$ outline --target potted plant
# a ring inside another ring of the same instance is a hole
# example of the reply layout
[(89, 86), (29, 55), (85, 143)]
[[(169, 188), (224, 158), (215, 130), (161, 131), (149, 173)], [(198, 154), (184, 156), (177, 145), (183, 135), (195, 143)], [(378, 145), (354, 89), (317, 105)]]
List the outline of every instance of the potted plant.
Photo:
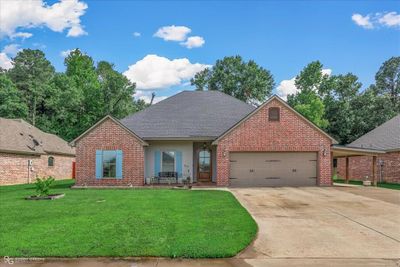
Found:
[(366, 186), (371, 186), (371, 182), (368, 178), (370, 177), (366, 176), (365, 175), (365, 179), (363, 181), (363, 185)]

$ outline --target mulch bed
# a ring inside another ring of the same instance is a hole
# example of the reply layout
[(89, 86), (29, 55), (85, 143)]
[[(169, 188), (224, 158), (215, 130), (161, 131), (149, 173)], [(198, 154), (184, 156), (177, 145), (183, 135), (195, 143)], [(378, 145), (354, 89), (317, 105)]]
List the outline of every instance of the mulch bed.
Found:
[(52, 200), (64, 197), (66, 195), (63, 193), (61, 194), (51, 194), (47, 196), (31, 196), (24, 198), (27, 200)]

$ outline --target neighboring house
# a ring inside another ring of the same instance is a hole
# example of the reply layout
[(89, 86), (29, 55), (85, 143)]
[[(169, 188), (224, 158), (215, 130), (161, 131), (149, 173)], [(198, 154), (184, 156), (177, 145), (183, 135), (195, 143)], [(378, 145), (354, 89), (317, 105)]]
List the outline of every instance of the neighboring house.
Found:
[[(376, 156), (375, 175), (378, 181), (382, 181), (400, 183), (400, 115), (397, 116), (388, 121), (349, 144), (347, 147), (379, 150), (385, 152)], [(367, 176), (370, 180), (372, 176), (373, 164), (373, 156), (358, 156), (348, 158), (348, 173), (349, 179), (358, 180), (364, 180)], [(339, 158), (337, 164), (337, 175), (341, 177), (345, 177), (345, 158)]]
[(190, 182), (213, 184), (220, 186), (288, 186), (331, 185), (331, 144), (336, 142), (332, 138), (290, 107), (287, 103), (275, 95), (257, 108), (218, 91), (184, 91), (149, 107), (120, 121), (110, 116), (105, 117), (73, 141), (77, 154), (77, 169), (76, 186), (141, 186), (150, 182), (152, 177), (160, 176), (165, 172), (178, 172), (178, 181), (190, 177)]
[(56, 179), (66, 179), (72, 177), (73, 162), (75, 161), (75, 149), (62, 139), (55, 135), (43, 132), (21, 119), (10, 119), (0, 118), (0, 185), (4, 185), (30, 183), (35, 181), (36, 177), (43, 177), (52, 176)]

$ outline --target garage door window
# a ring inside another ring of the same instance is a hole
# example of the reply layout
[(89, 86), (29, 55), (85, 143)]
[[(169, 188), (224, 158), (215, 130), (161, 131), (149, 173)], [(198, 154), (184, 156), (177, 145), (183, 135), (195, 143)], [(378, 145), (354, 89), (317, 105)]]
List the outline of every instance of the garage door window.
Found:
[(280, 109), (277, 107), (271, 107), (268, 112), (269, 116), (267, 117), (269, 117), (269, 121), (279, 121), (280, 119)]

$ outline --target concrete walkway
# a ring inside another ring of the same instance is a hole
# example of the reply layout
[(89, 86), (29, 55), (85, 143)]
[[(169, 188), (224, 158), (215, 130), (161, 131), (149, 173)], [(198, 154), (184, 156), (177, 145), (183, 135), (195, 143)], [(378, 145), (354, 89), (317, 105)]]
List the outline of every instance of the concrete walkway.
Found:
[[(234, 258), (226, 259), (206, 259), (202, 260), (176, 259), (141, 259), (133, 258), (121, 259), (99, 258), (71, 259), (50, 259), (33, 261), (28, 264), (14, 264), (13, 266), (94, 266), (98, 267), (109, 266), (155, 266), (159, 267), (168, 266), (275, 266), (392, 266), (400, 267), (400, 192), (395, 190), (376, 188), (352, 187), (351, 188), (337, 187), (324, 188), (318, 187), (307, 188), (236, 188), (230, 190), (255, 219), (259, 226), (259, 232), (255, 241), (246, 249)], [(6, 264), (0, 264), (0, 266), (11, 266)]]

